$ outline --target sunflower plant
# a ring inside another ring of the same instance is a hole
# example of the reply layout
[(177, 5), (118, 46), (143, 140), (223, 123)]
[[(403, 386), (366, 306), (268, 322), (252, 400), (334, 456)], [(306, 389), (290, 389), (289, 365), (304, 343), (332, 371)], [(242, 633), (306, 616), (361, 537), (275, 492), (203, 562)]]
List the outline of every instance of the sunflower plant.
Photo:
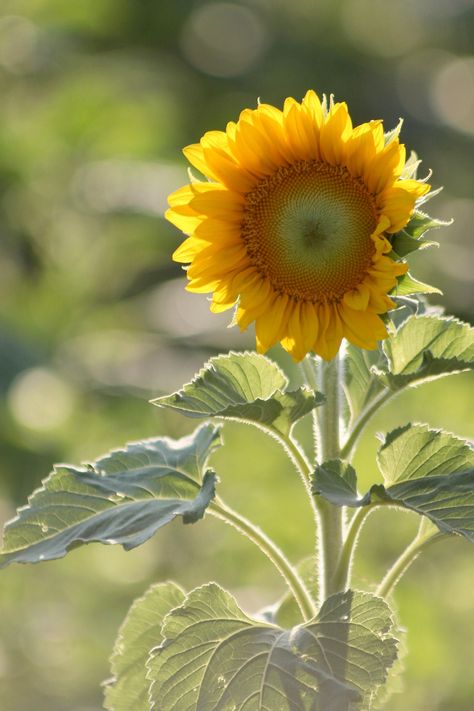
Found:
[[(234, 310), (233, 322), (243, 330), (255, 323), (256, 352), (228, 353), (210, 359), (191, 382), (152, 403), (204, 421), (191, 435), (178, 440), (162, 437), (128, 444), (85, 466), (58, 465), (6, 527), (0, 565), (56, 559), (85, 543), (121, 544), (127, 551), (141, 544), (176, 517), (192, 525), (208, 514), (236, 528), (265, 554), (287, 583), (288, 593), (252, 616), (243, 611), (233, 596), (213, 581), (187, 593), (174, 582), (156, 583), (133, 604), (119, 632), (111, 660), (111, 678), (105, 683), (105, 708), (114, 711), (349, 711), (383, 708), (397, 667), (401, 631), (389, 603), (394, 588), (419, 553), (439, 540), (460, 536), (474, 541), (474, 452), (470, 444), (449, 433), (423, 424), (404, 423), (383, 437), (376, 458), (381, 477), (360, 494), (351, 458), (368, 419), (399, 392), (432, 379), (473, 368), (474, 329), (428, 305), (424, 295), (439, 291), (409, 274), (407, 256), (433, 244), (424, 234), (444, 223), (427, 216), (422, 204), (437, 193), (418, 174), (419, 160), (398, 141), (401, 125), (385, 134), (380, 120), (353, 127), (346, 104), (322, 101), (310, 90), (300, 103), (288, 98), (282, 110), (261, 103), (221, 131), (210, 131), (183, 152), (202, 177), (190, 174), (190, 182), (170, 196), (167, 218), (186, 234), (173, 259), (186, 264), (189, 291), (212, 294), (211, 311)], [(273, 540), (219, 497), (219, 475), (207, 464), (215, 449), (223, 445), (221, 426), (229, 419), (255, 426), (281, 443), (302, 485), (315, 518), (315, 546), (301, 564), (293, 565)], [(389, 507), (412, 511), (420, 518), (419, 532), (382, 577), (363, 590), (352, 588), (351, 567), (360, 531), (374, 509)], [(263, 353), (278, 342), (300, 364), (302, 385), (289, 390), (287, 375)], [(307, 414), (313, 416), (314, 450), (309, 454), (295, 435), (294, 425)]]

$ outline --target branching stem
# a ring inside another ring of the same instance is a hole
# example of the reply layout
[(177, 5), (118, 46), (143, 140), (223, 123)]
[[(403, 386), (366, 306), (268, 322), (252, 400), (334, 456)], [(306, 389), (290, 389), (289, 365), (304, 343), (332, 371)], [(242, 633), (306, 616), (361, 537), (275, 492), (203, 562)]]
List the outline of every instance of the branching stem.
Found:
[(336, 588), (342, 590), (350, 586), (350, 579), (354, 555), (358, 538), (362, 527), (365, 522), (367, 517), (375, 508), (375, 506), (366, 506), (357, 510), (351, 519), (341, 551), (334, 575), (334, 584)]
[(340, 454), (341, 458), (348, 459), (361, 433), (368, 422), (378, 409), (384, 405), (389, 399), (397, 393), (388, 389), (384, 389), (378, 394), (370, 404), (360, 415), (356, 421), (345, 443), (341, 449)]
[(210, 503), (208, 511), (218, 518), (231, 525), (256, 545), (269, 559), (284, 579), (296, 601), (305, 621), (310, 620), (316, 614), (315, 605), (311, 596), (300, 577), (283, 553), (270, 538), (252, 523), (220, 501)]
[(393, 564), (386, 574), (376, 590), (376, 594), (382, 597), (386, 597), (394, 588), (408, 569), (418, 556), (420, 552), (439, 540), (446, 538), (448, 534), (438, 532), (428, 536), (418, 534)]

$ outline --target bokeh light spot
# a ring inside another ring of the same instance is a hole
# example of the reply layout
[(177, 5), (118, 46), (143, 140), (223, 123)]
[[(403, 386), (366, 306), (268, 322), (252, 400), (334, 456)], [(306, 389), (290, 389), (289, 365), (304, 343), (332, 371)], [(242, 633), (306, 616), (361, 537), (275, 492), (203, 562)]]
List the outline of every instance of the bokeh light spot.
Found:
[(10, 411), (18, 423), (33, 430), (40, 431), (46, 431), (54, 429), (62, 425), (73, 412), (75, 400), (74, 393), (70, 385), (49, 369), (39, 367), (25, 370), (17, 376), (10, 387), (7, 398)]
[(434, 110), (444, 123), (457, 130), (470, 134), (474, 134), (474, 57), (470, 56), (462, 58), (456, 58), (446, 63), (438, 72), (434, 78), (431, 87), (431, 99)]
[(205, 4), (191, 13), (183, 29), (181, 37), (181, 48), (188, 61), (202, 72), (219, 77), (228, 77), (237, 76), (251, 69), (268, 44), (268, 34), (258, 15), (250, 9), (233, 3), (222, 2)]
[(341, 22), (346, 34), (359, 49), (368, 54), (384, 57), (394, 57), (401, 56), (419, 44), (423, 34), (420, 20), (411, 4), (405, 0), (400, 0), (396, 3), (384, 3), (377, 0), (347, 0), (342, 6)]

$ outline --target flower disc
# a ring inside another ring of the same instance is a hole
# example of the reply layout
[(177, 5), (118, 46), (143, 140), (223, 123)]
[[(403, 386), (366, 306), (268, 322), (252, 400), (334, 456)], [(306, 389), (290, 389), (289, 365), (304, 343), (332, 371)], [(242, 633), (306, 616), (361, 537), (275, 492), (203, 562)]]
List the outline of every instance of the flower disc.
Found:
[(255, 321), (258, 352), (263, 352), (279, 341), (298, 361), (311, 350), (330, 360), (338, 351), (343, 337), (363, 348), (371, 349), (388, 334), (380, 316), (395, 305), (388, 295), (408, 266), (396, 260), (389, 237), (404, 227), (412, 215), (416, 200), (431, 188), (418, 180), (401, 178), (406, 154), (396, 135), (385, 141), (381, 121), (372, 121), (353, 128), (345, 103), (335, 103), (328, 112), (311, 90), (300, 103), (287, 98), (283, 111), (262, 103), (256, 110), (244, 110), (237, 123), (229, 123), (225, 132), (213, 131), (205, 134), (199, 143), (184, 149), (190, 162), (209, 178), (209, 182), (193, 182), (170, 195), (167, 218), (189, 236), (175, 252), (174, 259), (188, 264), (189, 291), (213, 292), (212, 311), (226, 310), (237, 304), (236, 321), (243, 330)]
[(376, 248), (370, 236), (376, 227), (377, 219), (372, 199), (362, 184), (352, 178), (346, 169), (315, 161), (301, 161), (290, 167), (281, 168), (272, 175), (264, 179), (247, 195), (242, 224), (242, 237), (251, 261), (262, 276), (268, 279), (275, 291), (305, 301), (320, 303), (327, 301), (338, 301), (362, 281), (370, 266)]

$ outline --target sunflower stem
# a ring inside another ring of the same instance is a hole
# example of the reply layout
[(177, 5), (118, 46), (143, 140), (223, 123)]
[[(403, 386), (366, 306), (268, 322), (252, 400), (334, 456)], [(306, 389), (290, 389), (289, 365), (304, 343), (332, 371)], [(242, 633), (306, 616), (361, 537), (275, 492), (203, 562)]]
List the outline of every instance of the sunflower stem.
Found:
[(394, 588), (421, 552), (434, 543), (447, 537), (447, 534), (439, 532), (428, 536), (422, 533), (422, 526), (420, 526), (420, 530), (413, 540), (402, 553), (389, 569), (376, 590), (376, 594), (382, 597), (386, 597)]
[(378, 394), (365, 410), (364, 410), (356, 421), (346, 441), (341, 449), (341, 458), (348, 459), (361, 433), (368, 422), (377, 411), (381, 407), (397, 393), (388, 389), (384, 389)]
[(374, 510), (375, 505), (360, 508), (353, 516), (348, 527), (337, 565), (334, 575), (334, 585), (339, 589), (344, 589), (350, 586), (351, 574), (353, 561), (359, 535), (368, 515)]
[(221, 501), (210, 503), (208, 510), (213, 515), (231, 525), (244, 535), (252, 542), (265, 554), (285, 580), (301, 612), (304, 621), (310, 620), (315, 614), (315, 606), (311, 596), (295, 569), (290, 563), (283, 553), (270, 538), (251, 522), (233, 510)]
[[(325, 361), (321, 359), (318, 370), (319, 380), (318, 384), (326, 399), (324, 404), (317, 410), (318, 442), (317, 460), (319, 464), (332, 459), (340, 458), (340, 445), (339, 441), (340, 433), (339, 410), (341, 391), (341, 371), (338, 355), (330, 361)], [(343, 585), (342, 580), (345, 576), (336, 576), (336, 572), (341, 555), (343, 544), (344, 512), (343, 508), (335, 506), (321, 497), (318, 501), (317, 505), (319, 516), (319, 592), (321, 602), (325, 600), (328, 596), (342, 589)]]

